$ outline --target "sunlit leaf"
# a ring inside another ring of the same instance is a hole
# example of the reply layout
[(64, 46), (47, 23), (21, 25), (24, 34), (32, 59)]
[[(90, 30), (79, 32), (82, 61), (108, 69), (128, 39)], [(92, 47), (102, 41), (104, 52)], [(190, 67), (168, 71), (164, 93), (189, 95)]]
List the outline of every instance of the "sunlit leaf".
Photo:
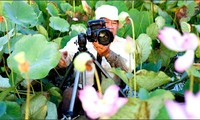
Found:
[(161, 29), (165, 26), (165, 19), (161, 16), (159, 16), (155, 18), (155, 22), (160, 30)]
[(58, 50), (58, 46), (57, 44), (52, 42), (48, 42), (44, 36), (40, 34), (37, 34), (32, 36), (30, 35), (22, 37), (15, 45), (15, 49), (12, 53), (8, 58), (7, 60), (8, 64), (9, 67), (13, 69), (13, 71), (17, 73), (22, 75), (22, 77), (26, 79), (25, 74), (22, 74), (21, 73), (18, 68), (18, 64), (14, 59), (13, 57), (18, 53), (22, 51), (24, 51), (26, 60), (29, 62), (30, 66), (28, 73), (29, 78), (32, 79), (37, 79), (44, 78), (49, 72), (52, 68), (56, 67), (58, 63), (61, 56), (60, 52)]
[(49, 23), (50, 27), (51, 27), (56, 30), (60, 30), (58, 31), (63, 32), (69, 31), (69, 26), (70, 26), (68, 22), (64, 19), (59, 17), (50, 17), (50, 25)]
[(148, 119), (155, 119), (156, 117), (159, 113), (162, 107), (163, 107), (166, 100), (172, 100), (174, 99), (174, 95), (169, 91), (164, 90), (160, 89), (157, 89), (157, 90), (149, 94), (154, 94), (154, 96), (147, 100), (145, 101), (147, 101), (149, 106), (148, 107), (148, 108), (150, 112), (150, 118)]
[(152, 23), (149, 27), (148, 26), (146, 32), (149, 37), (153, 40), (157, 38), (159, 30), (158, 25), (156, 23)]
[(20, 25), (24, 27), (29, 27), (29, 25), (34, 26), (36, 25), (37, 21), (38, 17), (37, 19), (37, 14), (35, 13), (33, 9), (27, 2), (23, 1), (13, 1), (12, 4), (6, 3), (4, 4), (4, 8), (5, 16), (6, 16), (10, 19), (16, 24)]
[(151, 45), (152, 43), (152, 39), (146, 34), (140, 34), (138, 38), (136, 39), (137, 43), (139, 46), (141, 52), (140, 55), (140, 59), (139, 57), (140, 62), (143, 62), (147, 60), (150, 54), (152, 49)]
[(182, 23), (181, 21), (181, 28), (182, 32), (186, 32), (190, 33), (191, 29), (190, 23), (189, 25), (188, 23), (183, 21)]
[(168, 76), (163, 72), (162, 71), (156, 72), (144, 70), (139, 70), (137, 73), (136, 80), (138, 81), (136, 81), (138, 85), (139, 89), (140, 87), (144, 88), (149, 91), (167, 83), (171, 81), (171, 78)]
[(120, 108), (116, 114), (109, 119), (116, 119), (120, 118), (121, 119), (141, 119), (141, 116), (139, 116), (140, 112), (141, 112), (140, 109), (142, 103), (143, 103), (140, 99), (134, 98), (129, 98), (127, 103), (121, 108)]

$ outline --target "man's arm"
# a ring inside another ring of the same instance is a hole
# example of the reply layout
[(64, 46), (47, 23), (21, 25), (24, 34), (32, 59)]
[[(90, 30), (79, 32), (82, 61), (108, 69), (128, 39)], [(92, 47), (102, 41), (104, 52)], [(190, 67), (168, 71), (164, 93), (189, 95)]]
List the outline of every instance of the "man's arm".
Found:
[(109, 63), (111, 66), (112, 67), (118, 68), (118, 67), (127, 72), (128, 72), (128, 69), (123, 58), (122, 57), (111, 50), (110, 50), (109, 54), (106, 58)]

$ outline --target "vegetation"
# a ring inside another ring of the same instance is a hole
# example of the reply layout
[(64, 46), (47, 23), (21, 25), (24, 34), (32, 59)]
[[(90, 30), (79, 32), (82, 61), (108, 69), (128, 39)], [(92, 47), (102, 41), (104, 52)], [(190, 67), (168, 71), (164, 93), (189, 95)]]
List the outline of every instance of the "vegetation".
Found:
[[(137, 49), (134, 54), (135, 66), (135, 71), (127, 73), (118, 68), (112, 68), (112, 72), (119, 76), (130, 88), (127, 92), (127, 96), (129, 99), (128, 103), (125, 105), (114, 115), (110, 118), (127, 118), (131, 119), (148, 118), (152, 119), (161, 118), (170, 118), (163, 103), (167, 100), (175, 100), (179, 102), (184, 102), (184, 92), (189, 90), (196, 94), (199, 90), (199, 80), (200, 76), (199, 69), (199, 63), (200, 51), (199, 46), (195, 51), (195, 58), (194, 63), (190, 68), (183, 72), (177, 72), (174, 67), (174, 61), (185, 53), (173, 51), (164, 46), (157, 37), (160, 30), (167, 26), (174, 28), (181, 33), (187, 32), (196, 34), (199, 38), (200, 27), (199, 0), (185, 0), (181, 1), (175, 0), (136, 0), (132, 1), (128, 0), (121, 1), (107, 0), (91, 1), (93, 0), (86, 0), (88, 6), (85, 6), (81, 0), (34, 0), (20, 1), (10, 0), (8, 1), (0, 1), (0, 92), (0, 119), (57, 119), (59, 114), (57, 109), (62, 99), (63, 88), (59, 87), (55, 81), (60, 81), (68, 79), (68, 76), (55, 69), (61, 56), (59, 49), (63, 48), (70, 39), (80, 33), (85, 33), (87, 28), (87, 21), (93, 19), (95, 8), (103, 4), (108, 4), (116, 6), (120, 13), (127, 12), (130, 19), (125, 21), (121, 19), (120, 23), (121, 25), (117, 35), (125, 38), (129, 35), (136, 43)], [(103, 81), (102, 84), (103, 91), (112, 84), (111, 80)], [(139, 96), (136, 99), (136, 90)], [(52, 72), (55, 74), (50, 74)]]

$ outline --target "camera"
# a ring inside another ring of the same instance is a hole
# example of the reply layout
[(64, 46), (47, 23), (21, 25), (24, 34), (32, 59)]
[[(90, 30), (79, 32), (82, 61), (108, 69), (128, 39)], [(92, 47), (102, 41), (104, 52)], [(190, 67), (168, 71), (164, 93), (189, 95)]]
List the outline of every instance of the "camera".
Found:
[(89, 20), (87, 23), (87, 27), (86, 36), (89, 42), (94, 42), (98, 41), (99, 43), (103, 45), (107, 45), (111, 43), (113, 41), (114, 37), (111, 31), (107, 28), (106, 29), (105, 22), (103, 19), (99, 19), (97, 20)]

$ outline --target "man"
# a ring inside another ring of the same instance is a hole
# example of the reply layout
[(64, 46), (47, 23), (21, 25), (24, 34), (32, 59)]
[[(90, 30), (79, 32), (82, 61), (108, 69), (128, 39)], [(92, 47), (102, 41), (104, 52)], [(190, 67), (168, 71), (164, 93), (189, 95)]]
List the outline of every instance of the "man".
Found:
[[(120, 84), (120, 80), (115, 76), (111, 73), (109, 73), (109, 71), (111, 67), (115, 67), (115, 68), (119, 67), (125, 71), (128, 72), (129, 56), (125, 51), (125, 44), (126, 40), (117, 36), (116, 34), (119, 26), (118, 11), (119, 10), (115, 7), (110, 5), (103, 5), (99, 7), (95, 10), (96, 19), (100, 19), (101, 18), (105, 20), (106, 27), (113, 33), (114, 38), (113, 42), (106, 46), (98, 43), (99, 42), (87, 42), (86, 46), (87, 50), (91, 53), (96, 57), (97, 57), (97, 53), (101, 58), (102, 56), (102, 60), (101, 64), (104, 69), (113, 77), (115, 81), (118, 85)], [(72, 60), (74, 56), (74, 55), (78, 50), (79, 45), (74, 44), (77, 40), (79, 38), (75, 37), (73, 38), (72, 38), (62, 50), (60, 50), (62, 53), (62, 57), (58, 65), (59, 68), (67, 67)], [(94, 71), (86, 71), (86, 84), (89, 85), (93, 85), (94, 83), (94, 79), (93, 81), (94, 75)]]
[[(119, 26), (118, 11), (119, 10), (115, 7), (110, 5), (103, 5), (99, 7), (95, 10), (96, 19), (100, 19), (101, 18), (105, 20), (106, 27), (113, 33), (114, 39), (110, 44), (105, 46), (105, 45), (100, 44), (97, 42), (87, 42), (86, 46), (87, 50), (97, 58), (97, 53), (102, 59), (101, 66), (106, 70), (115, 81), (116, 84), (120, 86), (122, 81), (117, 77), (113, 74), (108, 71), (113, 67), (117, 68), (119, 67), (125, 71), (127, 72), (128, 70), (129, 61), (129, 57), (128, 53), (125, 52), (125, 46), (126, 40), (117, 36), (116, 34)], [(74, 43), (77, 42), (78, 38), (77, 36), (70, 40), (64, 48), (60, 50), (62, 53), (62, 57), (58, 65), (58, 67), (62, 68), (66, 67), (71, 63), (75, 53), (77, 53), (79, 46)], [(64, 113), (69, 110), (68, 109), (68, 105), (69, 107), (72, 92), (72, 88), (68, 88), (64, 91), (63, 96), (63, 103), (61, 104), (62, 108), (61, 108), (63, 113)], [(90, 71), (86, 71), (86, 84), (89, 85), (94, 85), (94, 70)], [(80, 105), (80, 101), (76, 99), (75, 107), (74, 112), (77, 113), (77, 111), (80, 111), (80, 107), (77, 107)]]

